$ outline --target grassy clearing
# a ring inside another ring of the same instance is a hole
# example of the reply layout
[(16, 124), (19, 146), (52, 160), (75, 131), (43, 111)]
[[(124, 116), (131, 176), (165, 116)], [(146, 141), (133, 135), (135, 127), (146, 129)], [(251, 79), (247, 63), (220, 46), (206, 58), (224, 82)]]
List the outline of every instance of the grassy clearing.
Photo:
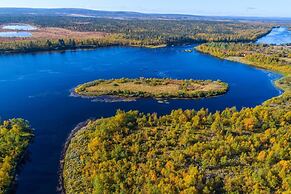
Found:
[(193, 98), (208, 97), (223, 94), (227, 92), (228, 88), (227, 84), (219, 80), (215, 81), (207, 80), (184, 80), (166, 79), (144, 78), (132, 79), (128, 79), (122, 78), (124, 79), (98, 80), (80, 85), (74, 89), (76, 94), (83, 96), (94, 96), (111, 95), (123, 97), (143, 97), (166, 98)]

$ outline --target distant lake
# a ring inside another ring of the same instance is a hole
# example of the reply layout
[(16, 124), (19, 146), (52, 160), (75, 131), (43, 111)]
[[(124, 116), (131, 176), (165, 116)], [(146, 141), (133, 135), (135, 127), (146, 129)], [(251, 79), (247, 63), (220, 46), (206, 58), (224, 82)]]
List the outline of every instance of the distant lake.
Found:
[(2, 29), (9, 30), (16, 30), (27, 31), (36, 30), (37, 28), (33, 26), (26, 24), (8, 24), (10, 25), (6, 25), (2, 27)]
[[(75, 51), (22, 54), (0, 55), (0, 115), (2, 120), (15, 117), (21, 117), (29, 120), (35, 131), (35, 139), (29, 150), (27, 161), (20, 173), (17, 180), (18, 185), (16, 193), (23, 194), (55, 194), (58, 180), (59, 161), (62, 149), (67, 137), (76, 124), (90, 118), (108, 117), (114, 115), (117, 109), (127, 110), (137, 110), (147, 113), (156, 112), (160, 115), (168, 114), (175, 109), (194, 109), (207, 108), (212, 112), (235, 106), (239, 109), (243, 107), (253, 107), (281, 93), (273, 84), (273, 80), (279, 78), (280, 75), (267, 71), (254, 68), (243, 64), (220, 59), (194, 51), (190, 53), (184, 50), (192, 49), (195, 45), (179, 46), (156, 49), (121, 47), (110, 47), (93, 50), (79, 50)], [(229, 84), (230, 88), (228, 93), (221, 96), (210, 98), (186, 100), (169, 100), (169, 104), (161, 104), (150, 98), (143, 98), (133, 102), (121, 102), (109, 103), (74, 97), (70, 97), (70, 90), (79, 84), (97, 79), (123, 78), (122, 77), (134, 78), (145, 77), (187, 79), (208, 79), (215, 80), (219, 79)]]
[(17, 37), (19, 38), (24, 37), (22, 38), (27, 37), (31, 37), (32, 35), (32, 33), (28, 32), (0, 32), (0, 37), (5, 38), (17, 38)]
[(257, 43), (268, 44), (272, 44), (279, 45), (284, 44), (291, 43), (291, 31), (286, 27), (281, 27), (277, 28), (273, 28), (273, 30), (267, 35), (261, 38), (257, 41)]

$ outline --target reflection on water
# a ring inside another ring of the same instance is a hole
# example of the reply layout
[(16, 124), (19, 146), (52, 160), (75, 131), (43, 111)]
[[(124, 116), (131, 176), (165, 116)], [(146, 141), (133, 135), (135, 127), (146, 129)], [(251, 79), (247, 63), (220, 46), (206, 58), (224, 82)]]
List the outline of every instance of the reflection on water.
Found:
[(257, 43), (268, 44), (274, 44), (278, 45), (291, 43), (291, 31), (286, 27), (278, 27), (280, 28), (275, 28), (267, 35), (261, 38), (257, 41)]

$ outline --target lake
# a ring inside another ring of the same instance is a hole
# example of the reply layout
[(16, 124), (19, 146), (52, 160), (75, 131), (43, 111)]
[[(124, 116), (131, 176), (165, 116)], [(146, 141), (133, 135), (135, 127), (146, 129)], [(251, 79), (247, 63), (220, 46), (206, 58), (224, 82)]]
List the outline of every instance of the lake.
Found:
[(5, 38), (15, 38), (19, 37), (17, 38), (31, 37), (32, 35), (32, 33), (28, 32), (0, 32), (0, 37)]
[(20, 38), (31, 37), (32, 35), (32, 33), (26, 31), (36, 30), (37, 28), (33, 26), (26, 24), (8, 24), (10, 25), (6, 25), (2, 26), (2, 29), (7, 30), (15, 30), (17, 31), (12, 31), (0, 32), (0, 37), (5, 38)]
[[(154, 49), (123, 47), (115, 47), (101, 48), (94, 50), (85, 50), (28, 54), (0, 55), (0, 112), (2, 120), (14, 117), (22, 117), (29, 120), (35, 131), (35, 139), (29, 150), (24, 166), (17, 178), (18, 187), (15, 193), (24, 194), (55, 194), (58, 181), (58, 174), (60, 154), (67, 137), (71, 131), (78, 123), (90, 118), (96, 118), (112, 116), (117, 109), (128, 110), (134, 109), (149, 113), (156, 112), (160, 115), (169, 113), (174, 109), (199, 109), (203, 107), (207, 108), (211, 111), (222, 110), (227, 107), (235, 106), (239, 109), (243, 107), (253, 107), (272, 97), (279, 95), (281, 91), (274, 87), (272, 80), (277, 79), (280, 75), (258, 69), (239, 63), (223, 60), (194, 51), (190, 54), (183, 50), (192, 48), (196, 45), (179, 46)], [(98, 102), (87, 99), (71, 97), (70, 90), (79, 84), (96, 79), (122, 78), (121, 77), (135, 78), (140, 77), (173, 78), (182, 79), (210, 79), (215, 80), (219, 79), (229, 84), (230, 90), (226, 95), (204, 99), (182, 100), (169, 100), (169, 104), (161, 104), (153, 99), (139, 99), (133, 102), (118, 102), (112, 103)]]
[(1, 28), (7, 30), (16, 30), (27, 31), (36, 30), (37, 28), (33, 26), (26, 24), (8, 24), (10, 25), (5, 25)]
[(272, 44), (279, 45), (284, 44), (291, 43), (291, 31), (287, 29), (289, 28), (287, 27), (278, 27), (280, 28), (275, 28), (267, 35), (257, 40), (257, 43), (264, 44)]

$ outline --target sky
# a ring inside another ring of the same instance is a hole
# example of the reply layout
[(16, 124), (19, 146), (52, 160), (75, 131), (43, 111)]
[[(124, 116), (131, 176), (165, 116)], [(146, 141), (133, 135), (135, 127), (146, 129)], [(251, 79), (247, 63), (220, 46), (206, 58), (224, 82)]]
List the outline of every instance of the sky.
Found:
[(148, 13), (171, 13), (199, 15), (220, 16), (248, 16), (271, 17), (291, 17), (291, 0), (0, 0), (0, 7), (22, 7), (45, 8), (83, 8), (99, 10), (118, 11), (132, 11)]

